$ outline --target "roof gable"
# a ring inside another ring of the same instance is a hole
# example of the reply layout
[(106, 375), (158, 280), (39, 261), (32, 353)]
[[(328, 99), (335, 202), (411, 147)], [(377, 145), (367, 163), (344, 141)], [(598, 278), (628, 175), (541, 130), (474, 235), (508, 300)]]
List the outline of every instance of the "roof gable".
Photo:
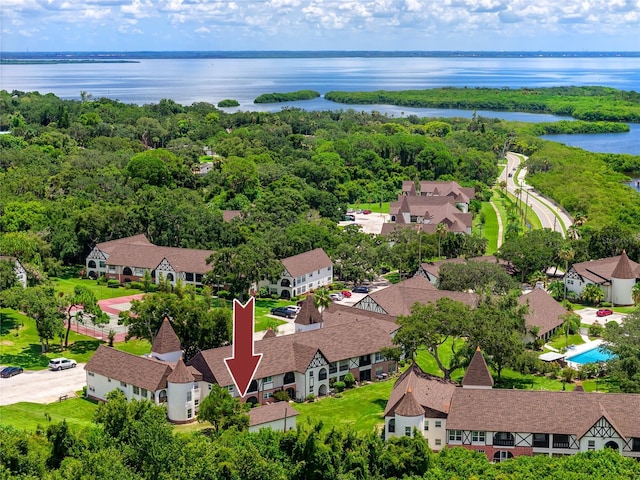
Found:
[(299, 325), (309, 325), (322, 323), (322, 316), (318, 309), (315, 305), (315, 299), (313, 294), (309, 294), (305, 299), (300, 306), (300, 310), (297, 315), (295, 319), (295, 323)]
[(307, 274), (332, 266), (333, 264), (322, 248), (316, 248), (316, 249), (290, 257), (281, 260), (281, 262), (288, 273), (295, 278)]

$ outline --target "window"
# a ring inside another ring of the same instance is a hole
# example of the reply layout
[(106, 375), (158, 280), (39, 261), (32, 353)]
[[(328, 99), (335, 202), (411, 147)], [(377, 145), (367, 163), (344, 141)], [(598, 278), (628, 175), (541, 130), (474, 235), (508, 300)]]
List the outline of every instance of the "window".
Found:
[(349, 361), (347, 360), (345, 361), (341, 361), (340, 364), (340, 371), (347, 371), (349, 368)]
[(588, 450), (595, 450), (595, 440), (589, 440), (588, 443)]
[(185, 280), (188, 281), (193, 281), (194, 279), (194, 274), (190, 272), (186, 272), (185, 275)]
[(441, 444), (441, 439), (435, 439), (435, 444), (436, 446), (440, 446)]
[(126, 383), (121, 381), (120, 384), (120, 386), (125, 387), (127, 387), (127, 384)]
[(329, 365), (329, 373), (331, 374), (335, 374), (337, 371), (337, 362), (334, 362)]
[(485, 443), (485, 432), (483, 431), (473, 431), (472, 434), (472, 442)]
[(449, 433), (449, 442), (461, 442), (462, 440), (462, 431), (460, 430), (450, 430)]
[(507, 432), (496, 432), (493, 437), (493, 445), (498, 446), (514, 446), (515, 442), (514, 437), (511, 433)]
[(390, 363), (388, 367), (388, 372), (391, 374), (395, 373), (395, 365), (394, 363)]
[(263, 399), (267, 399), (273, 397), (273, 393), (271, 392), (267, 392), (269, 393), (264, 393), (263, 395)]
[(141, 397), (146, 398), (147, 398), (148, 391), (146, 389), (142, 388), (141, 387), (140, 392)]
[[(227, 388), (230, 393), (233, 393), (234, 388), (232, 384), (231, 386), (228, 386)], [(213, 385), (209, 385), (209, 390), (211, 390), (212, 386)]]
[(375, 362), (381, 362), (385, 360), (384, 356), (380, 352), (376, 352), (375, 357)]
[(139, 387), (135, 386), (133, 386), (133, 392), (135, 395), (139, 395), (140, 393)]
[(203, 278), (203, 274), (196, 274), (195, 277), (195, 281), (198, 283), (202, 283)]
[(92, 372), (88, 372), (88, 376), (94, 377), (96, 375)]
[(314, 377), (314, 373), (315, 372), (311, 371), (309, 373), (309, 378), (313, 378)]
[(193, 415), (192, 410), (191, 408), (187, 410), (187, 418), (190, 419), (191, 419)]
[(395, 419), (390, 419), (388, 425), (388, 430), (390, 433), (394, 433), (395, 431)]
[(440, 421), (435, 421), (435, 427), (437, 428), (441, 428), (442, 426), (442, 422)]
[(425, 420), (424, 425), (424, 430), (427, 431), (429, 430), (429, 421), (427, 420)]
[(199, 406), (199, 399), (195, 399), (194, 401), (194, 405), (195, 407)]
[(405, 436), (411, 436), (411, 432), (412, 430), (410, 426), (406, 426), (405, 429)]
[(273, 376), (269, 376), (264, 378), (264, 383), (271, 383), (273, 382), (272, 377)]
[(501, 462), (508, 459), (513, 458), (513, 454), (511, 452), (507, 451), (496, 451), (493, 457), (493, 461), (497, 463)]
[(99, 261), (99, 267), (101, 268), (105, 268), (106, 266), (106, 262), (104, 261)]
[(89, 391), (94, 392), (95, 392), (95, 388), (90, 386), (89, 389)]
[(193, 401), (192, 400), (192, 393), (193, 392), (189, 391), (187, 393), (187, 402)]
[(108, 378), (108, 383), (111, 383), (111, 378)]

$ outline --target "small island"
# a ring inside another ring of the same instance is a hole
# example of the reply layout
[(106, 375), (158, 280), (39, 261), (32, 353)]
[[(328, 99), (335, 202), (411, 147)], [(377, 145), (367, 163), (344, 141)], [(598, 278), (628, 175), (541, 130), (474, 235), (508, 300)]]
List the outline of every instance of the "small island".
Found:
[(220, 108), (234, 107), (238, 107), (240, 105), (238, 101), (234, 99), (225, 99), (218, 102), (217, 106)]
[(263, 94), (257, 97), (253, 102), (257, 104), (276, 103), (293, 101), (308, 100), (320, 97), (320, 93), (312, 90), (300, 90), (295, 92), (277, 93)]

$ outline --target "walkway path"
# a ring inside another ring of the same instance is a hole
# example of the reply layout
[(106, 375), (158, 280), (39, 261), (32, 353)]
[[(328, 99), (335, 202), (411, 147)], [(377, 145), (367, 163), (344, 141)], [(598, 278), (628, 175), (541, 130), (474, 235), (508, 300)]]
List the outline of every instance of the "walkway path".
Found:
[(490, 201), (490, 203), (496, 213), (498, 226), (497, 241), (497, 248), (498, 250), (501, 246), (503, 241), (503, 223), (500, 211), (494, 203), (493, 201)]

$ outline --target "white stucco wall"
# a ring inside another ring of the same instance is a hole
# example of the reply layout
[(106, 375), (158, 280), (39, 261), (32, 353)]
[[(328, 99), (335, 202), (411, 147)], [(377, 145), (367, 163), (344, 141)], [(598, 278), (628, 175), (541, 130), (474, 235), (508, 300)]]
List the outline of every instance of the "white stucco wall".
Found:
[[(249, 432), (256, 432), (260, 430), (265, 428), (269, 428), (275, 431), (285, 431), (285, 419), (282, 419), (271, 422), (269, 422), (257, 425), (251, 426), (248, 429)], [(286, 418), (286, 431), (291, 430), (296, 428), (296, 416)]]

